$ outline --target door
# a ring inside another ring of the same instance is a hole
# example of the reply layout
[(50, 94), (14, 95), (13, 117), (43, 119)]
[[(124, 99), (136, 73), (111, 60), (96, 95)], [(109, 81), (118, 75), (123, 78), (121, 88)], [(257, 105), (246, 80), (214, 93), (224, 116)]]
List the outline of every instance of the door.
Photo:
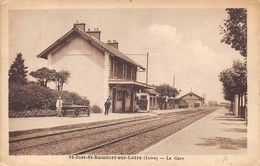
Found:
[(130, 106), (130, 111), (133, 112), (134, 112), (134, 102), (133, 104), (134, 98), (134, 93), (132, 89), (131, 93)]
[(112, 97), (113, 95), (112, 104), (112, 111), (113, 113), (117, 111), (115, 111), (116, 105), (116, 89), (113, 89), (113, 92)]
[(125, 104), (126, 100), (125, 102), (126, 91), (124, 91), (126, 90), (122, 91), (122, 112), (125, 112)]

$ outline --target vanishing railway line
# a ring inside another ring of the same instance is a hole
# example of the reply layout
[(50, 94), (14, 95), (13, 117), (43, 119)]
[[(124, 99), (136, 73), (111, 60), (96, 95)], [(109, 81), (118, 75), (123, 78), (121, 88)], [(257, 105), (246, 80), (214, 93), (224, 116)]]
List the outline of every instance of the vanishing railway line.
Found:
[(151, 117), (147, 118), (135, 120), (125, 121), (116, 124), (116, 123), (111, 124), (101, 125), (85, 128), (83, 128), (72, 130), (61, 132), (56, 133), (56, 132), (44, 135), (38, 135), (31, 137), (29, 137), (14, 139), (11, 141), (9, 141), (12, 145), (9, 147), (13, 150), (11, 151), (34, 147), (37, 146), (60, 141), (60, 140), (64, 141), (65, 140), (71, 139), (82, 136), (94, 134), (96, 135), (101, 133), (104, 132), (112, 131), (121, 127), (123, 127), (131, 125), (139, 125), (158, 118), (154, 117)]
[(46, 137), (71, 133), (82, 131), (84, 131), (94, 129), (102, 128), (110, 126), (118, 125), (121, 124), (134, 122), (139, 121), (148, 120), (158, 118), (156, 117), (141, 117), (143, 118), (130, 119), (119, 121), (97, 125), (81, 127), (78, 127), (67, 129), (62, 130), (56, 129), (57, 130), (53, 129), (52, 131), (48, 132), (36, 132), (32, 134), (20, 134), (17, 136), (11, 136), (9, 140), (10, 143), (21, 141), (29, 140)]
[(37, 134), (37, 133), (29, 135), (30, 136), (21, 135), (10, 137), (9, 146), (9, 151), (11, 155), (48, 155), (89, 154), (134, 154), (178, 131), (197, 120), (216, 110), (216, 108), (209, 108), (195, 111), (186, 111), (175, 113), (169, 113), (160, 115), (156, 117), (147, 117), (127, 120), (123, 120), (118, 122), (108, 123), (101, 125), (91, 126), (66, 130), (58, 132), (58, 131)]
[[(145, 129), (142, 131), (138, 131), (134, 133), (116, 139), (102, 144), (79, 151), (75, 153), (72, 153), (72, 155), (87, 154), (97, 154), (101, 155), (106, 154), (135, 154), (154, 144), (178, 131), (183, 128), (197, 120), (205, 116), (212, 111), (204, 111), (202, 112), (194, 113), (187, 115), (184, 117), (176, 118), (175, 120), (160, 124), (160, 125)], [(145, 142), (140, 140), (145, 139)]]

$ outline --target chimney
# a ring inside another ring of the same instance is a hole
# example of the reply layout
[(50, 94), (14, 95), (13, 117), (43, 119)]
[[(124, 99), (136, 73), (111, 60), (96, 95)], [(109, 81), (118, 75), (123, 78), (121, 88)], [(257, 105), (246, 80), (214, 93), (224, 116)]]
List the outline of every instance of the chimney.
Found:
[(101, 30), (100, 32), (98, 28), (94, 28), (94, 30), (91, 30), (89, 27), (88, 30), (87, 29), (86, 33), (94, 37), (99, 40), (100, 40), (100, 38)]
[(117, 49), (118, 49), (118, 42), (116, 40), (110, 41), (112, 40), (108, 40), (107, 45), (111, 46)]
[(74, 27), (75, 27), (83, 31), (85, 31), (85, 23), (74, 23)]

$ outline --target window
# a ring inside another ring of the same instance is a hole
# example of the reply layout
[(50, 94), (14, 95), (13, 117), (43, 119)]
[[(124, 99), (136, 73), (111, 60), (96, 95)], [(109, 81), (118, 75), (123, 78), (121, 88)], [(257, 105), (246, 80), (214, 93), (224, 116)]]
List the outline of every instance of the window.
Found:
[(132, 69), (131, 65), (128, 65), (127, 68), (128, 68), (127, 75), (127, 79), (131, 80), (131, 67)]
[(127, 78), (127, 65), (125, 64), (123, 64), (123, 78)]
[(113, 77), (117, 77), (118, 73), (118, 61), (114, 60), (112, 61), (113, 63)]
[(130, 79), (133, 80), (132, 75), (132, 71), (133, 73), (132, 69), (133, 70), (131, 66), (130, 71)]
[(132, 67), (131, 70), (131, 80), (136, 80), (136, 72), (135, 68)]

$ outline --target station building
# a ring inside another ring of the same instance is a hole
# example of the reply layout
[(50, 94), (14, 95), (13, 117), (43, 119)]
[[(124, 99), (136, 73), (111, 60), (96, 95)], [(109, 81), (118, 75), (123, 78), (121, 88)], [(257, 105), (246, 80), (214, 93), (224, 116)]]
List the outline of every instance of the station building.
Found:
[(203, 98), (196, 94), (192, 92), (190, 92), (182, 96), (177, 99), (177, 104), (179, 108), (194, 107), (201, 107), (204, 103), (204, 98)]
[(68, 70), (71, 74), (68, 85), (64, 85), (64, 89), (75, 92), (88, 98), (92, 105), (96, 105), (104, 109), (104, 103), (108, 97), (111, 99), (112, 107), (112, 112), (131, 112), (135, 110), (137, 94), (140, 90), (154, 88), (151, 86), (137, 81), (137, 70), (145, 70), (145, 68), (118, 50), (118, 42), (114, 40), (111, 40), (105, 43), (100, 40), (101, 31), (96, 28), (92, 30), (85, 28), (85, 23), (75, 23), (73, 28), (43, 51), (36, 57), (48, 60), (48, 67), (59, 71), (62, 70)]

